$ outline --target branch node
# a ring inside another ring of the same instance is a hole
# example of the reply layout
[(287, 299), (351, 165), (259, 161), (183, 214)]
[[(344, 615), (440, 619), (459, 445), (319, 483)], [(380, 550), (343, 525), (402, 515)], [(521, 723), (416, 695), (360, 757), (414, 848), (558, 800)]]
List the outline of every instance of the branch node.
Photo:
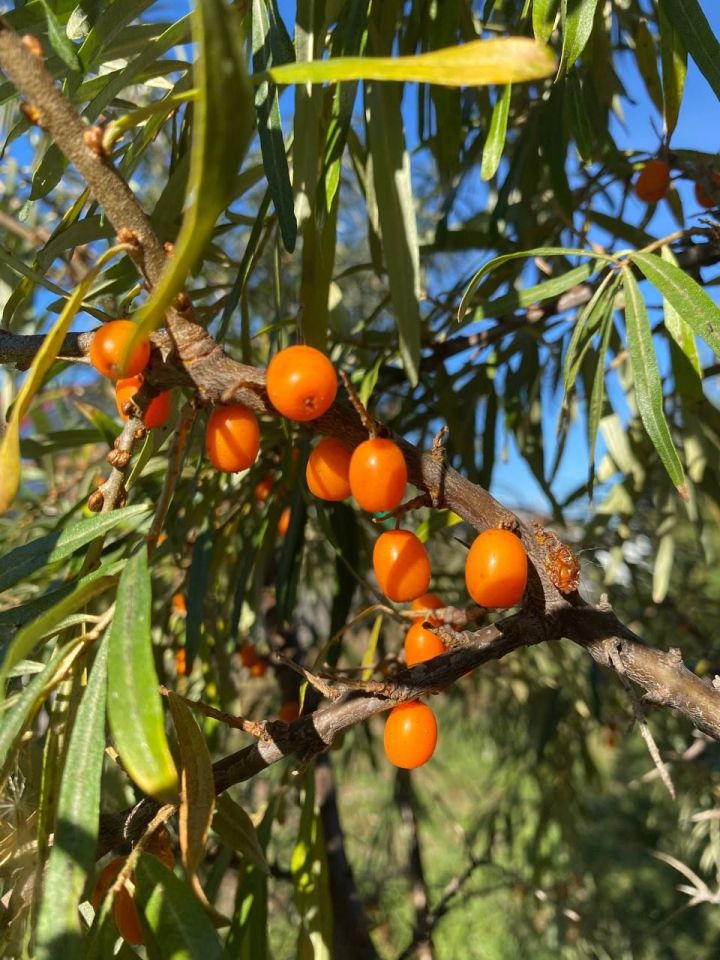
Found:
[[(83, 134), (83, 141), (90, 151), (96, 156), (104, 160), (108, 159), (108, 155), (103, 142), (104, 132), (103, 128), (98, 125), (94, 125), (87, 128)], [(120, 240), (121, 243), (126, 241)]]
[(20, 39), (21, 44), (28, 49), (33, 55), (42, 60), (44, 59), (44, 54), (42, 46), (38, 38), (30, 34), (25, 34)]
[(88, 509), (93, 513), (97, 513), (101, 512), (104, 504), (104, 493), (99, 489), (93, 492), (88, 499), (87, 504)]

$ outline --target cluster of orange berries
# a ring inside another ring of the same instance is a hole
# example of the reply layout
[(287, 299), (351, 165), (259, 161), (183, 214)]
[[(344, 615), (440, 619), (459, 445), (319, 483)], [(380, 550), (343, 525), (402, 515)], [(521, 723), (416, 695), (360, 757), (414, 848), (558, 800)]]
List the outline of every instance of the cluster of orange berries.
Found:
[[(640, 200), (650, 203), (656, 203), (667, 195), (670, 186), (671, 172), (670, 167), (666, 160), (659, 158), (654, 158), (644, 165), (635, 184), (635, 192)], [(709, 193), (702, 181), (696, 180), (694, 187), (695, 197), (698, 204), (704, 208), (709, 209), (718, 206), (718, 197)], [(720, 172), (713, 172), (709, 181), (716, 187), (720, 187)]]
[[(390, 439), (372, 435), (351, 451), (339, 439), (323, 438), (310, 453), (305, 473), (309, 491), (321, 500), (340, 501), (352, 496), (366, 512), (393, 512), (401, 505), (408, 480), (406, 460), (399, 445)], [(322, 416), (331, 406), (337, 393), (337, 375), (329, 359), (315, 348), (298, 344), (282, 350), (271, 360), (266, 373), (266, 390), (271, 403), (280, 414), (295, 421), (307, 422)], [(527, 555), (518, 537), (507, 529), (489, 529), (477, 536), (466, 558), (465, 576), (468, 592), (478, 606), (505, 610), (521, 601), (527, 582)], [(393, 602), (415, 601), (418, 609), (431, 609), (442, 605), (437, 596), (428, 594), (432, 568), (425, 546), (413, 532), (397, 528), (382, 533), (375, 543), (372, 560), (375, 576), (382, 591)], [(231, 473), (252, 467), (260, 448), (260, 429), (254, 413), (241, 403), (215, 407), (208, 420), (205, 438), (206, 454), (217, 469)], [(434, 750), (437, 732), (434, 716), (426, 705), (417, 702), (400, 704), (391, 711), (386, 725), (385, 750), (391, 762), (411, 768), (425, 762)], [(128, 321), (117, 321), (105, 326), (92, 341), (91, 360), (107, 376), (116, 376), (119, 356), (124, 356), (134, 326)], [(420, 622), (410, 629), (406, 645), (409, 665), (440, 654), (445, 645)], [(149, 343), (133, 350), (125, 362), (125, 372), (137, 377), (149, 359)], [(265, 664), (251, 644), (240, 650), (241, 661), (255, 677), (265, 672)], [(272, 480), (265, 479), (255, 491), (259, 500), (268, 497)], [(287, 529), (290, 512), (286, 507), (279, 526), (281, 534)], [(110, 339), (111, 328), (122, 324), (119, 335)]]

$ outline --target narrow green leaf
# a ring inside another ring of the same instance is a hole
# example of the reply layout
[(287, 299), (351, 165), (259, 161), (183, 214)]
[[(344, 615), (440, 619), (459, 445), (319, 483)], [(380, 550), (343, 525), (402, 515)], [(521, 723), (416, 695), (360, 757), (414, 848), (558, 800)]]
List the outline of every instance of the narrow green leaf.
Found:
[(675, 548), (675, 535), (672, 531), (661, 536), (658, 544), (653, 568), (652, 597), (654, 603), (659, 604), (663, 602), (667, 594), (672, 572)]
[(291, 859), (290, 868), (293, 879), (295, 903), (301, 918), (298, 940), (297, 957), (315, 960), (330, 960), (332, 939), (332, 915), (328, 885), (328, 869), (320, 815), (315, 803), (314, 772), (311, 768), (305, 776), (305, 793), (301, 815), (299, 834)]
[(78, 71), (82, 69), (75, 46), (69, 39), (65, 30), (55, 15), (47, 0), (41, 0), (42, 5), (47, 19), (48, 38), (53, 50), (57, 55), (70, 70)]
[(570, 121), (570, 128), (580, 157), (585, 164), (593, 161), (593, 133), (591, 123), (587, 113), (587, 106), (583, 88), (577, 71), (573, 71), (568, 77), (568, 85), (566, 102), (568, 106)]
[(491, 300), (482, 300), (471, 307), (472, 322), (486, 318), (497, 318), (520, 309), (557, 297), (588, 279), (595, 271), (595, 264), (591, 262), (571, 269), (564, 273), (537, 284), (518, 290), (514, 289), (506, 294)]
[(546, 43), (550, 40), (557, 17), (559, 6), (559, 0), (533, 0), (532, 11), (532, 17), (533, 31), (536, 39)]
[(145, 503), (117, 509), (113, 512), (92, 517), (32, 541), (20, 547), (15, 548), (0, 558), (0, 592), (23, 580), (44, 566), (65, 559), (97, 537), (103, 535), (116, 526), (138, 518), (143, 514), (147, 514), (150, 508)]
[(210, 239), (217, 219), (231, 199), (237, 170), (250, 142), (254, 120), (253, 93), (244, 64), (242, 23), (237, 9), (220, 0), (203, 0), (194, 5), (192, 16), (193, 36), (198, 48), (198, 57), (194, 65), (194, 80), (199, 92), (193, 113), (190, 171), (187, 196), (188, 204), (169, 265), (148, 301), (139, 311), (137, 338), (147, 335), (163, 322), (166, 310), (175, 296), (180, 292), (190, 271), (194, 267)]
[(340, 57), (323, 60), (301, 61), (272, 68), (269, 73), (275, 82), (281, 84), (328, 83), (355, 80), (399, 81), (437, 84), (450, 87), (524, 82), (549, 76), (555, 68), (555, 60), (549, 48), (528, 38), (514, 37), (498, 39), (472, 41), (464, 44), (412, 56), (384, 57)]
[(189, 674), (202, 642), (204, 618), (205, 601), (209, 585), (212, 550), (212, 534), (207, 530), (203, 530), (196, 539), (192, 552), (190, 569), (188, 579), (186, 629), (186, 640), (185, 645), (187, 669)]
[(34, 358), (13, 406), (11, 415), (0, 443), (0, 515), (7, 511), (15, 498), (20, 483), (20, 424), (28, 410), (31, 402), (56, 357), (71, 323), (81, 306), (85, 296), (106, 262), (117, 254), (117, 250), (113, 247), (103, 253), (75, 288), (57, 320), (45, 338)]
[(398, 331), (400, 353), (406, 373), (412, 385), (417, 384), (419, 371), (420, 337), (419, 291), (420, 287), (418, 242), (410, 172), (410, 160), (405, 146), (399, 89), (373, 83), (367, 91), (370, 114), (368, 122), (372, 175), (385, 263), (387, 268), (390, 290)]
[[(270, 191), (278, 218), (284, 246), (288, 252), (294, 252), (297, 236), (297, 222), (294, 210), (294, 201), (281, 122), (278, 91), (276, 85), (263, 82), (256, 88), (255, 99), (258, 122), (258, 130), (264, 167)], [(253, 70), (259, 74), (271, 65), (271, 50), (273, 46), (270, 35), (272, 28), (265, 0), (252, 0), (252, 30)]]
[(239, 853), (244, 857), (266, 876), (270, 876), (270, 869), (266, 860), (264, 852), (251, 819), (244, 809), (232, 799), (227, 792), (217, 798), (215, 811), (212, 823), (212, 828), (222, 842)]
[(720, 310), (708, 294), (700, 285), (677, 266), (653, 254), (633, 253), (631, 259), (644, 275), (658, 290), (679, 315), (697, 335), (701, 337), (716, 354), (720, 356)]
[(660, 8), (674, 28), (683, 46), (693, 58), (718, 98), (720, 98), (720, 46), (705, 16), (698, 0), (660, 0), (659, 4)]
[(22, 735), (28, 729), (51, 689), (57, 674), (64, 674), (68, 662), (72, 660), (82, 645), (82, 641), (75, 641), (57, 650), (50, 658), (41, 672), (32, 679), (13, 702), (5, 708), (0, 725), (0, 785), (4, 784), (9, 772), (16, 753), (19, 749)]
[(563, 75), (568, 68), (572, 66), (581, 55), (591, 35), (598, 0), (561, 0), (561, 17), (563, 37), (559, 75)]
[(74, 613), (95, 597), (109, 589), (116, 581), (115, 577), (106, 576), (89, 578), (80, 584), (67, 596), (62, 599), (54, 606), (29, 623), (18, 632), (7, 650), (0, 669), (0, 701), (2, 700), (5, 681), (9, 670), (30, 653), (38, 640), (59, 624), (70, 614)]
[(176, 694), (170, 692), (168, 700), (179, 746), (181, 770), (180, 781), (179, 837), (183, 863), (189, 877), (193, 877), (205, 854), (205, 845), (215, 806), (215, 794), (212, 762), (205, 739), (195, 719), (187, 706)]
[(147, 935), (148, 956), (153, 960), (168, 958), (176, 960), (223, 960), (223, 952), (217, 935), (210, 919), (188, 885), (177, 877), (154, 856), (141, 855), (135, 871), (135, 881)]
[(611, 310), (619, 282), (617, 274), (608, 272), (598, 286), (589, 302), (585, 306), (576, 319), (565, 356), (563, 384), (565, 398), (573, 387), (585, 354), (591, 346), (592, 339), (607, 312)]
[[(226, 960), (268, 960), (269, 955), (268, 938), (268, 871), (252, 863), (245, 863), (238, 879), (234, 913), (230, 929), (227, 937), (225, 954)], [(258, 827), (257, 839), (261, 852), (267, 848), (276, 810), (277, 800), (271, 800)]]
[[(663, 297), (663, 309), (665, 328), (670, 336), (671, 360), (676, 387), (686, 409), (700, 405), (704, 399), (702, 367), (695, 336), (691, 328), (667, 299)], [(677, 266), (677, 261), (669, 247), (662, 247), (661, 256), (663, 260)]]
[(677, 32), (668, 18), (662, 5), (659, 9), (659, 19), (662, 73), (664, 134), (669, 141), (676, 127), (683, 96), (687, 69), (687, 52)]
[(484, 264), (472, 277), (462, 297), (458, 310), (458, 320), (462, 321), (469, 308), (471, 299), (484, 277), (505, 263), (517, 259), (528, 259), (532, 257), (576, 256), (607, 263), (612, 263), (612, 257), (592, 251), (574, 248), (554, 247), (540, 247), (524, 251), (520, 251), (495, 257)]
[(480, 178), (486, 181), (492, 179), (498, 169), (505, 143), (512, 87), (509, 83), (504, 88), (494, 105), (489, 131), (483, 150)]
[(671, 479), (683, 497), (687, 497), (683, 468), (672, 440), (663, 407), (662, 383), (659, 374), (650, 326), (645, 305), (637, 283), (629, 266), (622, 269), (625, 295), (625, 310), (627, 341), (632, 369), (638, 410), (643, 423)]
[(143, 547), (127, 563), (121, 576), (117, 594), (115, 615), (110, 629), (109, 648), (109, 688), (108, 703), (110, 727), (121, 759), (128, 773), (140, 789), (162, 801), (176, 801), (178, 786), (177, 774), (165, 733), (164, 717), (153, 658), (151, 632), (151, 595), (150, 576), (147, 563), (147, 548)]
[(595, 459), (598, 430), (603, 411), (605, 398), (605, 367), (610, 338), (613, 328), (613, 312), (611, 307), (606, 313), (603, 323), (601, 342), (596, 359), (596, 365), (587, 413), (589, 479), (588, 481), (589, 495), (592, 499), (595, 470)]
[(635, 51), (638, 68), (644, 82), (650, 98), (658, 110), (662, 113), (663, 105), (663, 93), (658, 68), (657, 55), (655, 39), (649, 29), (645, 19), (640, 19), (637, 25), (635, 33)]
[(82, 956), (81, 925), (78, 909), (87, 875), (95, 859), (99, 825), (101, 778), (105, 745), (105, 722), (107, 663), (107, 640), (104, 640), (99, 649), (75, 719), (65, 760), (57, 809), (57, 823), (45, 877), (37, 930), (38, 957), (48, 960), (61, 956), (65, 959)]

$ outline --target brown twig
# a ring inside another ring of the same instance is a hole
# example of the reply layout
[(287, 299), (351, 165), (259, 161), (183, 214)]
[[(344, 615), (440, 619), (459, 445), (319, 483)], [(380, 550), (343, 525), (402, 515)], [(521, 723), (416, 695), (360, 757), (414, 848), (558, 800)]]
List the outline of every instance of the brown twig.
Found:
[(241, 730), (261, 740), (269, 741), (271, 738), (267, 731), (265, 723), (250, 720), (237, 715), (227, 713), (198, 700), (193, 700), (168, 689), (165, 685), (160, 685), (159, 690), (162, 696), (168, 697), (171, 692), (189, 708), (210, 718), (215, 719), (230, 727)]

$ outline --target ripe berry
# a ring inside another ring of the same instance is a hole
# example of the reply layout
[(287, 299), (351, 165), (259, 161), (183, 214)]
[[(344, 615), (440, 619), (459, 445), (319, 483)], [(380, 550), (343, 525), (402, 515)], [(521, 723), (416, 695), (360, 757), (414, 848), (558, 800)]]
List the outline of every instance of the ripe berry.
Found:
[(291, 517), (291, 509), (289, 506), (284, 508), (280, 515), (278, 522), (277, 529), (279, 535), (284, 536), (289, 529)]
[(316, 497), (330, 501), (342, 501), (350, 495), (349, 470), (352, 453), (342, 442), (333, 438), (324, 438), (310, 453), (306, 468), (306, 479), (309, 490)]
[(667, 194), (670, 184), (670, 168), (664, 160), (654, 159), (646, 163), (640, 173), (635, 185), (635, 192), (639, 199), (648, 202), (656, 202), (660, 200)]
[[(419, 610), (417, 611), (440, 609), (446, 607), (444, 602), (436, 593), (426, 593), (412, 601), (411, 608), (412, 611)], [(440, 626), (444, 621), (440, 618), (422, 614), (413, 618), (413, 623), (428, 623), (433, 626)]]
[[(141, 945), (144, 941), (143, 933), (136, 907), (130, 894), (124, 885), (115, 895), (112, 906), (112, 915), (119, 934), (128, 943), (134, 945)], [(118, 856), (109, 862), (101, 872), (96, 882), (91, 898), (92, 907), (97, 911), (102, 901), (123, 867), (127, 858), (123, 856)]]
[(177, 593), (173, 595), (171, 602), (171, 607), (173, 612), (181, 616), (185, 616), (187, 613), (186, 601), (183, 593)]
[(183, 677), (187, 675), (187, 671), (186, 652), (183, 646), (176, 651), (175, 659), (176, 671), (177, 676)]
[(407, 482), (407, 466), (401, 450), (392, 440), (380, 438), (372, 438), (359, 444), (353, 452), (350, 463), (349, 476), (350, 488), (353, 496), (361, 508), (369, 512), (383, 512), (393, 510), (402, 502)]
[(446, 648), (442, 640), (422, 623), (414, 623), (407, 632), (404, 643), (405, 659), (409, 667), (433, 658), (445, 652)]
[(420, 766), (429, 760), (433, 753), (437, 742), (437, 725), (435, 717), (431, 709), (420, 701), (411, 701), (399, 704), (390, 711), (386, 722), (384, 734), (384, 748), (388, 760), (396, 766), (407, 769), (412, 769)]
[(257, 678), (261, 678), (266, 673), (267, 669), (267, 664), (265, 660), (258, 659), (250, 668), (250, 673), (252, 677)]
[(256, 648), (254, 644), (246, 643), (241, 646), (239, 653), (241, 664), (246, 667), (249, 668), (258, 662), (259, 658)]
[(206, 452), (212, 464), (219, 470), (226, 472), (234, 472), (249, 468), (254, 462), (259, 451), (260, 437), (258, 422), (251, 410), (241, 404), (219, 406), (214, 409), (208, 419), (205, 438)]
[(285, 417), (299, 421), (309, 421), (324, 414), (334, 401), (337, 390), (337, 375), (329, 359), (315, 348), (303, 345), (287, 347), (274, 356), (267, 369), (266, 380), (267, 393), (274, 407)]
[(254, 489), (254, 493), (255, 499), (259, 502), (265, 502), (269, 497), (272, 491), (274, 480), (272, 475), (268, 474), (261, 480), (257, 484)]
[(151, 349), (149, 339), (143, 339), (137, 342), (128, 356), (126, 356), (127, 348), (137, 329), (136, 324), (128, 320), (117, 320), (106, 323), (95, 332), (90, 347), (89, 356), (92, 364), (102, 375), (114, 380), (123, 377), (132, 377), (142, 372), (149, 362)]
[(376, 542), (373, 552), (373, 566), (379, 586), (389, 599), (398, 602), (409, 601), (418, 597), (427, 591), (431, 575), (430, 561), (426, 549), (416, 535), (407, 530), (394, 530), (382, 533)]
[(695, 183), (694, 190), (696, 200), (699, 205), (706, 209), (710, 209), (718, 206), (718, 187), (720, 187), (720, 173), (714, 172), (710, 178), (713, 185), (716, 189), (713, 189), (712, 194), (708, 193), (702, 182), (698, 181)]
[(489, 608), (507, 608), (515, 605), (521, 600), (527, 584), (528, 570), (527, 554), (519, 538), (509, 530), (499, 529), (488, 529), (479, 534), (473, 543), (466, 559), (465, 570), (466, 583), (469, 594), (478, 605)]
[[(168, 419), (171, 407), (171, 395), (169, 391), (163, 391), (152, 399), (146, 411), (144, 419), (145, 426), (150, 429), (164, 426)], [(143, 379), (141, 374), (136, 376), (118, 380), (116, 384), (116, 403), (118, 411), (123, 420), (127, 420), (128, 416), (123, 411), (125, 404), (134, 397), (142, 385)]]
[(298, 719), (300, 715), (300, 709), (298, 701), (288, 701), (283, 704), (278, 715), (279, 720), (289, 724)]

